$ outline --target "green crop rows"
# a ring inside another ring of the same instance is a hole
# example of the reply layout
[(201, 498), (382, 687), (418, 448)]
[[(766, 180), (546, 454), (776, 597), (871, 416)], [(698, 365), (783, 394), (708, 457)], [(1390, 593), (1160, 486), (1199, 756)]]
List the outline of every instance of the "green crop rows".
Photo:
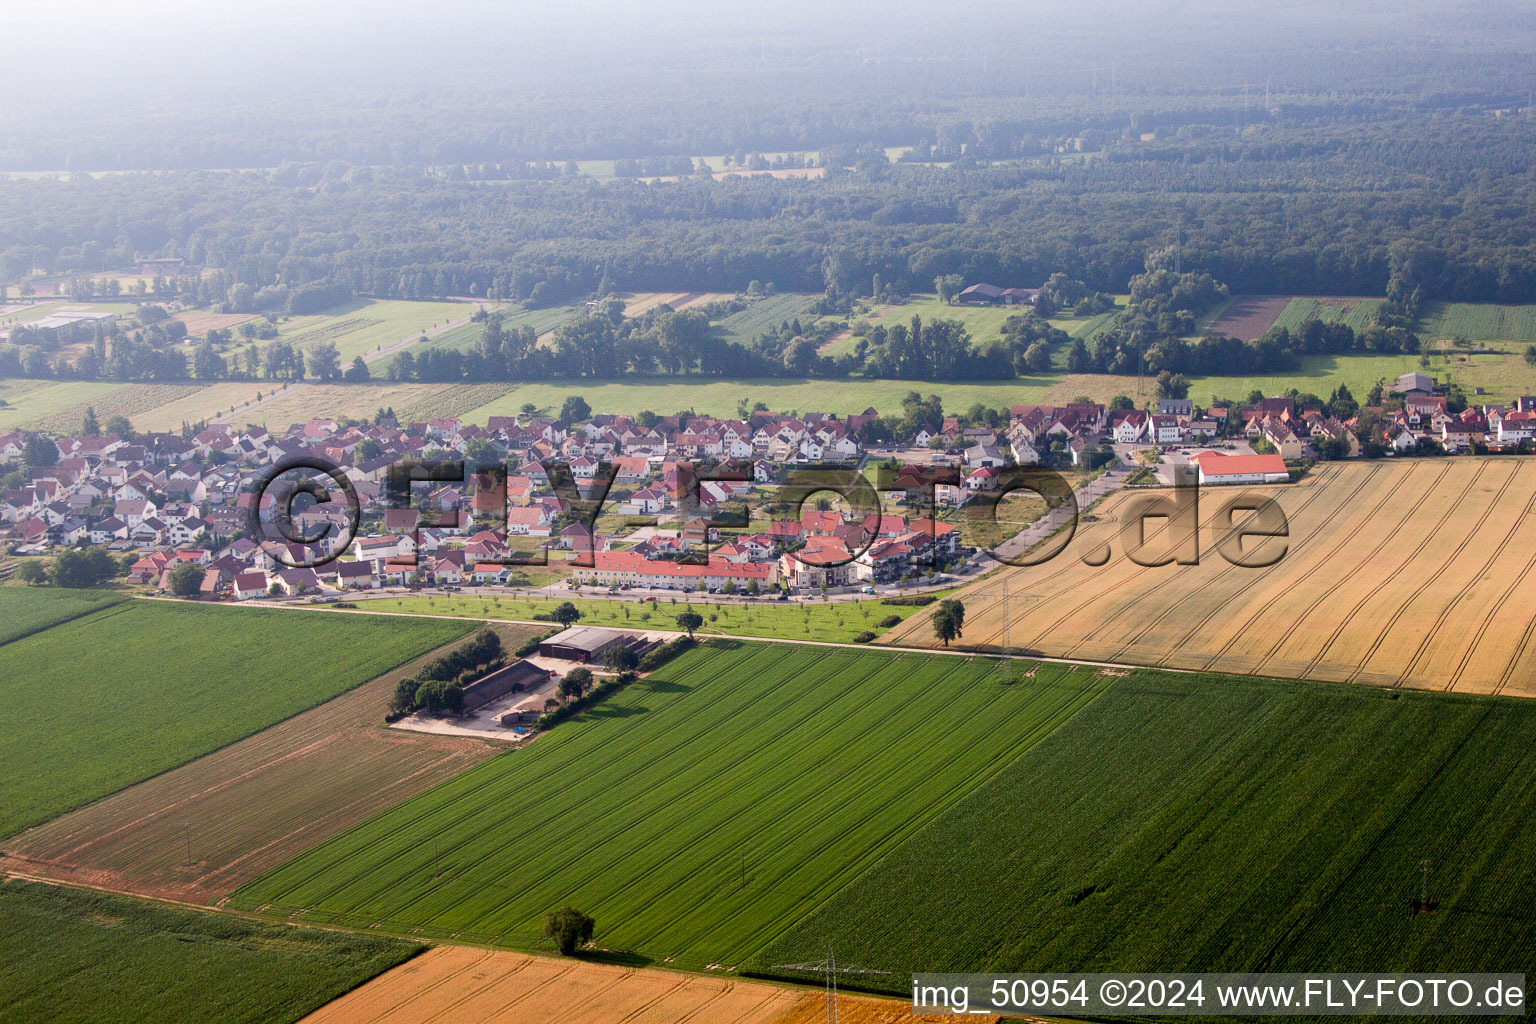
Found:
[(1459, 337), (1474, 341), (1510, 341), (1522, 343), (1536, 342), (1536, 305), (1505, 306), (1488, 304), (1432, 302), (1427, 304), (1414, 329), (1426, 343)]
[(316, 920), (544, 949), (539, 922), (546, 911), (571, 902), (596, 916), (598, 945), (669, 959), (675, 966), (737, 965), (857, 876), (955, 798), (977, 786), (1094, 698), (1108, 681), (1098, 670), (1041, 664), (1036, 678), (1005, 686), (988, 659), (711, 641), (527, 747), (495, 759), (318, 847), (234, 894), (232, 904)]
[(5, 644), (99, 609), (124, 599), (123, 595), (108, 591), (5, 587), (0, 589), (0, 644)]
[(469, 622), (384, 617), (303, 615), (291, 612), (216, 608), (137, 600), (122, 602), (0, 647), (0, 679), (4, 679), (5, 711), (0, 728), (0, 837), (200, 756), (326, 700), (470, 629)]
[(1274, 326), (1297, 330), (1311, 319), (1320, 319), (1326, 322), (1344, 322), (1357, 332), (1373, 325), (1375, 312), (1382, 300), (1376, 299), (1353, 299), (1298, 297), (1290, 300), (1276, 319)]
[(416, 953), (418, 945), (390, 938), (292, 928), (73, 889), (11, 881), (0, 884), (0, 1019), (12, 1024), (87, 1022), (94, 1024), (239, 1024), (288, 1024)]
[(817, 319), (810, 311), (819, 296), (795, 293), (780, 293), (751, 303), (747, 308), (724, 318), (717, 324), (727, 339), (738, 344), (749, 344), (765, 331), (777, 329), (782, 322), (800, 318), (803, 326), (808, 326)]
[[(834, 943), (840, 958), (890, 971), (894, 990), (908, 970), (1524, 971), (1536, 952), (1536, 781), (1527, 768), (1536, 736), (1536, 705), (1515, 701), (1211, 676), (1138, 673), (1124, 680), (989, 783), (955, 805), (756, 959), (760, 967), (814, 957)], [(1427, 858), (1433, 912), (1412, 914)]]

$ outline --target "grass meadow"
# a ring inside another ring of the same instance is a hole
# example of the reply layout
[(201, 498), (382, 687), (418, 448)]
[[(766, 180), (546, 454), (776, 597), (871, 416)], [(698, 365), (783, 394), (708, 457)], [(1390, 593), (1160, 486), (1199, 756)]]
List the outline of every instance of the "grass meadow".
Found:
[(1097, 670), (1040, 664), (1034, 678), (1006, 685), (992, 660), (711, 640), (522, 749), (505, 754), (312, 850), (235, 893), (232, 905), (311, 920), (547, 950), (539, 925), (546, 910), (571, 902), (596, 917), (596, 944), (685, 967), (736, 966), (858, 876), (952, 801), (981, 784), (1094, 698), (1110, 680)]
[(5, 680), (6, 710), (0, 731), (0, 831), (2, 837), (203, 755), (329, 699), (469, 629), (471, 624), (441, 620), (301, 615), (277, 610), (229, 609), (139, 600), (122, 602), (0, 647), (0, 677)]
[(83, 890), (6, 880), (0, 887), (0, 1018), (11, 1024), (166, 1024), (288, 1024), (417, 953), (419, 945), (398, 939), (287, 927)]
[(369, 359), (377, 347), (417, 335), (445, 322), (470, 316), (476, 307), (467, 303), (426, 301), (359, 299), (321, 315), (290, 317), (280, 325), (282, 339), (306, 349), (322, 341), (329, 341), (337, 346), (343, 365), (359, 354)]
[[(888, 970), (890, 990), (901, 991), (908, 971), (1523, 971), (1536, 950), (1536, 786), (1525, 769), (1536, 734), (1536, 706), (1528, 702), (1229, 677), (1137, 673), (1116, 681), (1105, 694), (987, 783), (956, 802), (755, 958), (758, 967), (815, 958), (833, 943), (840, 959)], [(1430, 912), (1413, 913), (1428, 858)]]
[[(633, 629), (681, 631), (674, 618), (688, 609), (698, 612), (705, 620), (699, 635), (720, 634), (780, 639), (852, 642), (864, 631), (878, 635), (889, 628), (878, 624), (888, 618), (904, 619), (921, 609), (915, 606), (895, 606), (872, 600), (801, 604), (764, 599), (737, 605), (724, 599), (682, 594), (650, 601), (569, 598), (583, 614), (578, 624)], [(477, 619), (533, 620), (536, 615), (547, 614), (566, 599), (516, 596), (445, 595), (364, 600), (357, 604), (366, 611), (458, 616)]]

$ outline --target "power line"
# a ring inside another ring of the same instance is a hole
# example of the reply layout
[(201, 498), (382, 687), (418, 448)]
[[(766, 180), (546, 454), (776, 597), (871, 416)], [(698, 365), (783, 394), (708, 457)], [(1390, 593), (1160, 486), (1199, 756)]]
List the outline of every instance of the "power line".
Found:
[(828, 1024), (837, 1024), (838, 1018), (837, 993), (837, 978), (838, 974), (863, 975), (888, 975), (890, 972), (853, 965), (839, 965), (836, 960), (834, 951), (829, 943), (827, 956), (820, 961), (794, 964), (776, 965), (771, 969), (809, 973), (824, 974), (827, 1017)]

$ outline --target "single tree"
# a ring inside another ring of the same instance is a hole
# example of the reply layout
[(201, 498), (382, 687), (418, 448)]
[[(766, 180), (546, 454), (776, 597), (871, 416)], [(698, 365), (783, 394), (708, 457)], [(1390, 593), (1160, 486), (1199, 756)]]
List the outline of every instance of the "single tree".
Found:
[(933, 614), (932, 620), (935, 636), (941, 640), (946, 647), (954, 640), (963, 636), (964, 606), (959, 600), (949, 599), (941, 602)]
[(340, 376), (340, 368), (339, 351), (333, 342), (323, 341), (316, 345), (308, 352), (308, 361), (310, 373), (322, 380), (328, 381)]
[(612, 671), (621, 673), (634, 670), (638, 666), (639, 657), (628, 645), (613, 647), (604, 652), (603, 661), (605, 667)]
[(591, 940), (595, 923), (593, 918), (573, 907), (568, 906), (560, 910), (547, 914), (544, 920), (544, 934), (554, 940), (557, 948), (563, 955), (570, 956), (574, 955), (578, 947)]
[(178, 565), (169, 573), (169, 583), (171, 592), (177, 596), (186, 597), (193, 597), (199, 595), (205, 571), (202, 567), (193, 562), (188, 561)]
[(591, 417), (591, 409), (586, 400), (580, 396), (573, 395), (566, 398), (562, 405), (560, 419), (568, 425), (585, 421)]
[(561, 625), (569, 627), (582, 617), (582, 611), (569, 601), (564, 601), (552, 611), (552, 618)]
[(563, 698), (578, 699), (589, 689), (593, 682), (593, 676), (590, 670), (583, 667), (577, 667), (568, 672), (562, 679), (556, 690)]
[(48, 569), (45, 563), (37, 559), (28, 559), (21, 562), (17, 572), (19, 578), (25, 585), (40, 585), (48, 580)]
[(84, 415), (82, 423), (82, 434), (86, 436), (96, 436), (100, 434), (100, 427), (93, 407), (88, 407)]
[(693, 639), (693, 631), (702, 626), (704, 621), (701, 615), (692, 611), (686, 611), (678, 614), (675, 618), (677, 625), (685, 630), (689, 638)]

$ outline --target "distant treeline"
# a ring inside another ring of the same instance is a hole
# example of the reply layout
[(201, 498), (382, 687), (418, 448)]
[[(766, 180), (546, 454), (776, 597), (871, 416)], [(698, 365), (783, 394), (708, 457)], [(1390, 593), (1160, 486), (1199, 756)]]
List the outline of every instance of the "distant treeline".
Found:
[(875, 274), (897, 291), (928, 290), (938, 275), (1034, 287), (1058, 270), (1098, 291), (1121, 292), (1154, 252), (1177, 249), (1183, 269), (1203, 271), (1240, 293), (1381, 295), (1399, 269), (1425, 299), (1536, 302), (1536, 178), (1536, 130), (1531, 119), (1449, 116), (1400, 122), (1268, 129), (1250, 140), (1211, 128), (1167, 140), (1119, 142), (1098, 160), (999, 165), (965, 162), (946, 168), (891, 164), (876, 146), (821, 156), (831, 167), (858, 167), (815, 180), (749, 180), (597, 183), (581, 177), (477, 183), (407, 170), (328, 171), (317, 186), (295, 186), (268, 174), (115, 175), (84, 182), (0, 181), (0, 278), (16, 282), (37, 267), (52, 272), (100, 271), (123, 265), (135, 251), (173, 252), (224, 273), (195, 287), (201, 300), (234, 308), (283, 308), (290, 295), (317, 283), (379, 297), (486, 296), (550, 305), (595, 296), (605, 278), (616, 290), (741, 291), (754, 279), (784, 290), (869, 294)]

